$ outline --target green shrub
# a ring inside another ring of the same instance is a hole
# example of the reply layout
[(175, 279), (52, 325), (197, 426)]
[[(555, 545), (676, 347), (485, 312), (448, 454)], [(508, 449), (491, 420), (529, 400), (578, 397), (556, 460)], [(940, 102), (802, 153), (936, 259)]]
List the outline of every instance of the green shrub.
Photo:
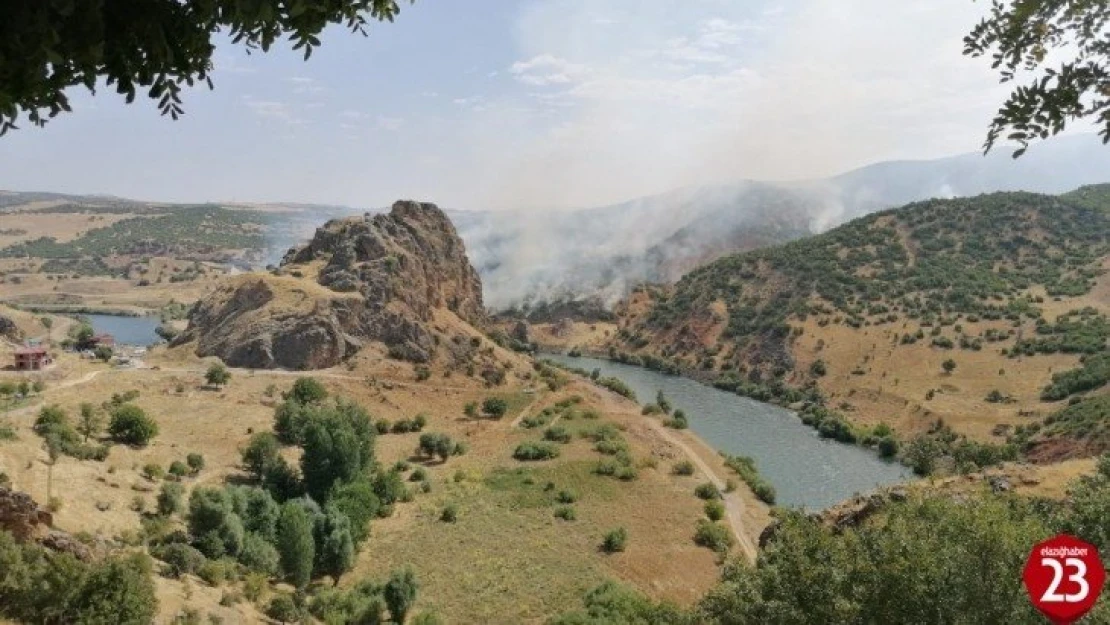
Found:
[(564, 489), (560, 491), (556, 497), (556, 501), (562, 504), (571, 504), (575, 503), (578, 499), (578, 495), (572, 491)]
[(200, 551), (184, 543), (171, 543), (166, 545), (152, 548), (150, 554), (165, 563), (164, 574), (170, 577), (177, 578), (186, 574), (196, 574), (207, 560)]
[(456, 523), (458, 516), (458, 509), (456, 504), (451, 503), (446, 505), (443, 509), (440, 516), (441, 521), (449, 523)]
[(508, 405), (507, 401), (501, 398), (493, 397), (489, 397), (484, 400), (482, 406), (483, 413), (493, 418), (498, 419), (504, 417), (508, 409)]
[(690, 460), (683, 460), (674, 464), (672, 468), (672, 474), (680, 476), (692, 476), (695, 472), (695, 465)]
[(704, 510), (707, 517), (710, 521), (719, 521), (725, 517), (725, 505), (719, 500), (707, 500), (704, 505)]
[(556, 507), (554, 512), (554, 516), (565, 521), (572, 521), (576, 520), (576, 512), (573, 506), (566, 505)]
[(563, 443), (569, 443), (572, 437), (569, 431), (565, 427), (559, 426), (553, 426), (544, 431), (544, 439), (548, 441)]
[(700, 546), (706, 547), (719, 553), (725, 553), (730, 549), (734, 542), (734, 538), (729, 530), (725, 525), (711, 521), (703, 520), (698, 520), (694, 538), (695, 543)]
[(517, 446), (513, 453), (514, 458), (521, 461), (534, 461), (552, 459), (559, 456), (559, 450), (557, 446), (549, 442), (537, 441), (539, 442), (525, 442)]
[(694, 494), (699, 498), (705, 500), (720, 499), (722, 496), (718, 488), (713, 483), (707, 482), (695, 486)]
[(173, 476), (179, 478), (184, 477), (190, 474), (190, 470), (186, 464), (178, 460), (174, 460), (170, 465), (168, 469), (168, 473)]
[(603, 552), (610, 553), (622, 552), (625, 550), (628, 538), (628, 534), (626, 529), (622, 527), (618, 527), (607, 532), (604, 536), (600, 547)]

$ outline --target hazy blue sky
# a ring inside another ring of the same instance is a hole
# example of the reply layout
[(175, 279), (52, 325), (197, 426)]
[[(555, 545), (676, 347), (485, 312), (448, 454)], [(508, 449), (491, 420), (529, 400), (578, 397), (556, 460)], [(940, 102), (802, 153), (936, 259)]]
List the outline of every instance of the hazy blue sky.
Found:
[(992, 112), (1004, 95), (986, 62), (961, 57), (961, 39), (985, 6), (966, 0), (747, 0), (640, 0), (625, 2), (591, 0), (420, 0), (404, 7), (396, 23), (375, 26), (367, 39), (334, 29), (308, 62), (286, 49), (251, 55), (227, 45), (217, 51), (214, 92), (201, 87), (186, 94), (186, 116), (176, 123), (160, 117), (149, 101), (128, 105), (107, 89), (94, 99), (75, 89), (74, 113), (52, 121), (45, 129), (25, 128), (0, 139), (0, 188), (105, 193), (155, 200), (296, 201), (381, 206), (399, 197), (425, 199), (456, 208), (547, 207), (596, 205), (715, 179), (817, 177), (888, 158), (929, 157), (977, 150)]

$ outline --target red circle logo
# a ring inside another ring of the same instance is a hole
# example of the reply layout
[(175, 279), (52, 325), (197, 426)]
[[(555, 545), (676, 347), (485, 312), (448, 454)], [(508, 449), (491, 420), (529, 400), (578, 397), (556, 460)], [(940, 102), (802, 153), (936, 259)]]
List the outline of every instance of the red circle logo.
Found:
[(1070, 535), (1059, 535), (1034, 546), (1023, 570), (1023, 580), (1033, 605), (1056, 625), (1068, 625), (1075, 622), (1091, 610), (1097, 601), (1104, 585), (1106, 574), (1097, 549), (1092, 545)]

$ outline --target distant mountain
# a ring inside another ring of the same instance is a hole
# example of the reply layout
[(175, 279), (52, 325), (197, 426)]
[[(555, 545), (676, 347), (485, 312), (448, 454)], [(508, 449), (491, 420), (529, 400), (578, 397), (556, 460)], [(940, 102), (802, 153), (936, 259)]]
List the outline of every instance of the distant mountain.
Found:
[(1041, 144), (1016, 161), (1009, 150), (1000, 148), (986, 156), (976, 153), (933, 160), (883, 162), (822, 180), (775, 182), (741, 181), (737, 183), (686, 188), (605, 207), (574, 211), (524, 212), (451, 212), (485, 285), (487, 303), (498, 309), (530, 301), (600, 297), (612, 303), (620, 299), (637, 283), (674, 281), (691, 268), (726, 254), (780, 243), (823, 231), (861, 215), (923, 199), (961, 197), (996, 191), (1024, 191), (1058, 194), (1080, 186), (1110, 181), (1110, 151), (1094, 135), (1061, 137)]

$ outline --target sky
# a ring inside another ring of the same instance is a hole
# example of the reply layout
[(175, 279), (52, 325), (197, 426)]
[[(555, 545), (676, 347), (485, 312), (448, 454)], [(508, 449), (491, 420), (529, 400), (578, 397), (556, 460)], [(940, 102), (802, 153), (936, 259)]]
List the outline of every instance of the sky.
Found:
[(403, 7), (396, 22), (373, 26), (367, 39), (334, 27), (308, 61), (288, 47), (251, 55), (227, 42), (217, 47), (213, 92), (201, 87), (185, 93), (185, 116), (177, 122), (159, 116), (151, 100), (127, 105), (112, 90), (72, 91), (73, 113), (55, 119), (42, 129), (27, 126), (0, 139), (0, 189), (109, 194), (158, 201), (306, 202), (379, 208), (399, 198), (419, 199), (458, 209), (560, 208), (604, 205), (688, 185), (746, 179), (820, 178), (882, 160), (937, 157), (979, 150), (991, 117), (1007, 93), (985, 60), (962, 57), (962, 38), (987, 7), (970, 0), (639, 0), (630, 3), (589, 0), (501, 0), (490, 2), (419, 0)]

